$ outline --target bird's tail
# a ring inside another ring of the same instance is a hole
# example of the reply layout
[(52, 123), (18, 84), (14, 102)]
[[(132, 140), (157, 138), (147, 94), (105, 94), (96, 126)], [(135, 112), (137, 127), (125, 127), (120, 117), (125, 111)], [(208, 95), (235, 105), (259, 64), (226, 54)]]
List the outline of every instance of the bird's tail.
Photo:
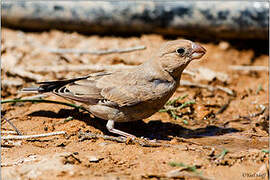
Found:
[(36, 92), (37, 93), (41, 91), (40, 87), (31, 87), (27, 88), (23, 88), (19, 91), (22, 92)]
[(87, 76), (78, 78), (64, 80), (52, 81), (40, 82), (36, 83), (41, 85), (38, 87), (34, 87), (24, 88), (20, 90), (23, 92), (31, 92), (42, 93), (51, 92), (60, 88), (70, 83), (80, 80), (88, 78), (90, 76)]

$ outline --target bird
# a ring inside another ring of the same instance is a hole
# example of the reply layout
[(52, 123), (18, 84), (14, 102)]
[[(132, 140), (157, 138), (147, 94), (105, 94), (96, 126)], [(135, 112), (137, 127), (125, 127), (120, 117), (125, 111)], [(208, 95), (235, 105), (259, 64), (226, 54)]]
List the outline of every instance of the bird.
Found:
[(164, 43), (153, 57), (141, 64), (131, 68), (123, 69), (111, 72), (105, 72), (92, 73), (85, 76), (71, 79), (60, 80), (52, 81), (38, 82), (39, 86), (37, 87), (23, 88), (22, 91), (34, 91), (40, 93), (51, 93), (60, 96), (64, 98), (82, 103), (94, 116), (107, 121), (106, 126), (109, 132), (125, 137), (136, 138), (136, 136), (115, 128), (114, 127), (115, 122), (120, 123), (141, 120), (149, 117), (161, 109), (174, 93), (179, 85), (182, 72), (192, 60), (201, 58), (206, 53), (206, 49), (199, 44), (185, 39), (179, 39)]

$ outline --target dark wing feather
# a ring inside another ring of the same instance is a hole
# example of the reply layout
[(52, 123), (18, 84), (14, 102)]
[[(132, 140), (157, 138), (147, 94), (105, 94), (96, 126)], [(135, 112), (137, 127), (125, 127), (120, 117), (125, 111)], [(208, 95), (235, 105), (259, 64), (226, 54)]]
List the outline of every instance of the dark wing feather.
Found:
[(41, 84), (38, 90), (41, 93), (50, 92), (56, 89), (60, 88), (65, 85), (79, 80), (88, 78), (88, 76), (84, 77), (77, 78), (65, 80), (51, 81), (39, 82), (36, 84)]

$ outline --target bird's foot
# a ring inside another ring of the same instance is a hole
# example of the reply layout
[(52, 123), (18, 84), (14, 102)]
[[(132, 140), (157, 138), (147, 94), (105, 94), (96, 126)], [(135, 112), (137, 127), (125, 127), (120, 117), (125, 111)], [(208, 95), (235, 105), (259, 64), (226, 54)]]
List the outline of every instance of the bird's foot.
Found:
[(106, 125), (107, 128), (109, 132), (117, 134), (126, 138), (134, 139), (137, 137), (133, 135), (120, 130), (114, 128), (114, 121), (112, 120), (108, 120), (107, 124)]

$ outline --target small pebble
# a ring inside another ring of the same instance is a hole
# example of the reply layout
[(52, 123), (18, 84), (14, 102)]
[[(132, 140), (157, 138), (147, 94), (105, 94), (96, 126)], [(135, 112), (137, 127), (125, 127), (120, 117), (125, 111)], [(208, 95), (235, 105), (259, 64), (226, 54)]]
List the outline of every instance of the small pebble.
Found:
[(227, 50), (229, 47), (230, 46), (228, 42), (223, 41), (218, 44), (220, 45), (218, 45), (221, 50)]
[(98, 162), (104, 158), (98, 158), (95, 156), (89, 156), (89, 162)]

